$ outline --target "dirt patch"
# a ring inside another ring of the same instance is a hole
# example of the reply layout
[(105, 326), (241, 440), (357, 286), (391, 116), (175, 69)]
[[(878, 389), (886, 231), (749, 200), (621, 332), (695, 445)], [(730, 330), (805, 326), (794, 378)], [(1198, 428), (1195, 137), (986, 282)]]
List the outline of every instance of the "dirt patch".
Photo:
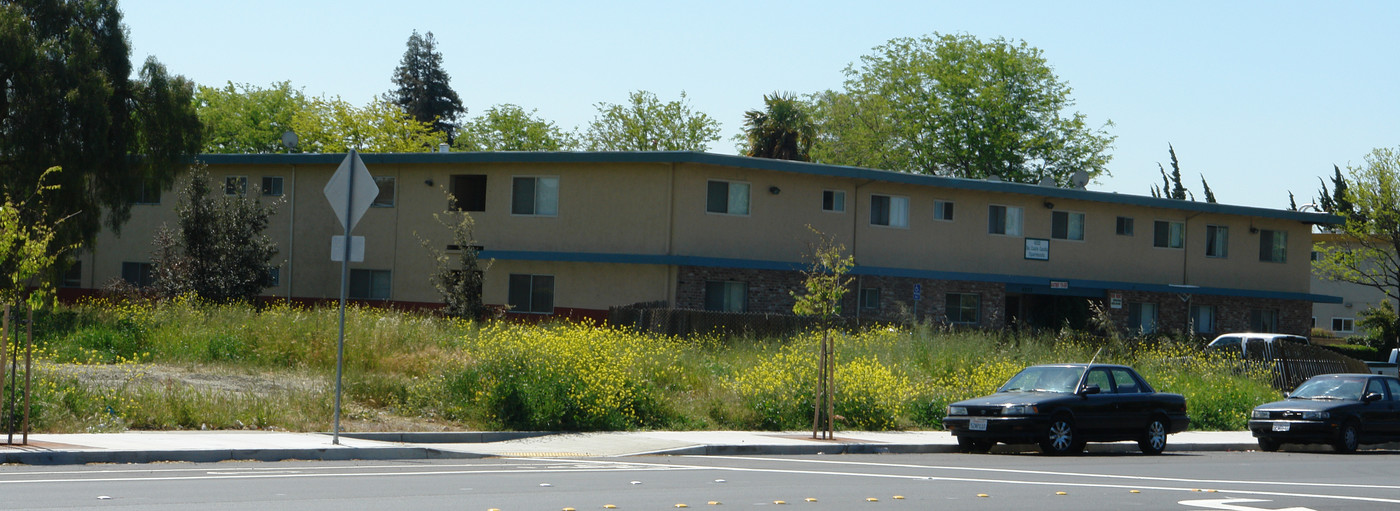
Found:
[[(270, 372), (251, 372), (222, 367), (151, 364), (102, 364), (98, 365), (54, 364), (47, 366), (60, 375), (71, 376), (88, 385), (116, 389), (149, 386), (184, 386), (206, 391), (226, 392), (234, 394), (269, 395), (290, 392), (334, 392), (333, 378), (324, 378), (290, 371)], [(376, 432), (458, 431), (463, 429), (459, 425), (432, 419), (397, 415), (390, 410), (368, 408), (349, 402), (343, 402), (341, 431)], [(327, 431), (331, 420), (327, 417)]]

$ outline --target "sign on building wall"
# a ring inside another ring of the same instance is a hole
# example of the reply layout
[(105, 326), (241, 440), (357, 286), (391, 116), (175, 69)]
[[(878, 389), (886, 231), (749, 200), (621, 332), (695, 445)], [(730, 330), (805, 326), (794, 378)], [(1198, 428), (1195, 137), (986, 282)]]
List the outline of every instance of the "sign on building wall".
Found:
[(1123, 309), (1123, 297), (1122, 293), (1114, 292), (1109, 294), (1110, 300), (1110, 307), (1113, 309)]
[(1048, 239), (1025, 238), (1025, 259), (1032, 260), (1048, 260), (1050, 244)]

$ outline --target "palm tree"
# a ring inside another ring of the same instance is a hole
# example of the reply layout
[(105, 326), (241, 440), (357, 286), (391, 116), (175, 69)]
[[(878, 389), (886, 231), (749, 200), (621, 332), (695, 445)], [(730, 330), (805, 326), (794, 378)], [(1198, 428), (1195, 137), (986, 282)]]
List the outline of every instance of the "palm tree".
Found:
[(747, 156), (765, 158), (804, 161), (810, 161), (809, 152), (815, 137), (815, 125), (799, 101), (790, 93), (775, 93), (763, 96), (767, 111), (752, 110), (745, 113), (745, 133), (748, 144)]

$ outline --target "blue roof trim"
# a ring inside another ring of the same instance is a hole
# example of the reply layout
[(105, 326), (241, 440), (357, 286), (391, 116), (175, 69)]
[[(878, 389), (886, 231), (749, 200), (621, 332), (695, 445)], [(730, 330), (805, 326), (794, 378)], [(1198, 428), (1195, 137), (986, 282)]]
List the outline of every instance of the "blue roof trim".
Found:
[[(855, 167), (685, 151), (606, 152), (476, 152), (362, 153), (361, 157), (366, 164), (534, 163), (694, 163), (814, 175), (860, 179), (934, 187), (1037, 196), (1200, 212), (1293, 220), (1310, 224), (1341, 224), (1343, 219), (1335, 215), (1169, 199), (1066, 188), (1044, 187), (1038, 185), (936, 176)], [(345, 158), (345, 153), (269, 153), (265, 154), (203, 154), (196, 157), (199, 161), (213, 165), (335, 165)]]
[[(1342, 297), (1326, 295), (1241, 289), (1137, 283), (1080, 279), (1060, 279), (1045, 277), (984, 273), (955, 272), (864, 266), (856, 266), (850, 272), (855, 275), (863, 275), (940, 280), (989, 282), (1007, 284), (1008, 291), (1073, 296), (1100, 297), (1108, 290), (1187, 294), (1294, 300), (1322, 303), (1342, 303)], [(807, 267), (803, 264), (790, 262), (690, 256), (533, 251), (484, 250), (478, 256), (484, 259), (534, 261), (695, 266), (762, 270), (801, 271)], [(1050, 281), (1067, 282), (1067, 289), (1051, 289)]]

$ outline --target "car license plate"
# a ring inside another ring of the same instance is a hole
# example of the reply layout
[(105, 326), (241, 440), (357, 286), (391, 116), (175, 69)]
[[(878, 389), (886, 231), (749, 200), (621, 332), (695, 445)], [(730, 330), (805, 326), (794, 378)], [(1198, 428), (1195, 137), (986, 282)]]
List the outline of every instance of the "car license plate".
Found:
[(986, 431), (987, 427), (987, 419), (983, 418), (971, 418), (969, 421), (969, 430), (978, 431)]
[(1290, 430), (1291, 423), (1287, 422), (1279, 421), (1273, 423), (1272, 427), (1272, 431), (1279, 432), (1286, 432)]

